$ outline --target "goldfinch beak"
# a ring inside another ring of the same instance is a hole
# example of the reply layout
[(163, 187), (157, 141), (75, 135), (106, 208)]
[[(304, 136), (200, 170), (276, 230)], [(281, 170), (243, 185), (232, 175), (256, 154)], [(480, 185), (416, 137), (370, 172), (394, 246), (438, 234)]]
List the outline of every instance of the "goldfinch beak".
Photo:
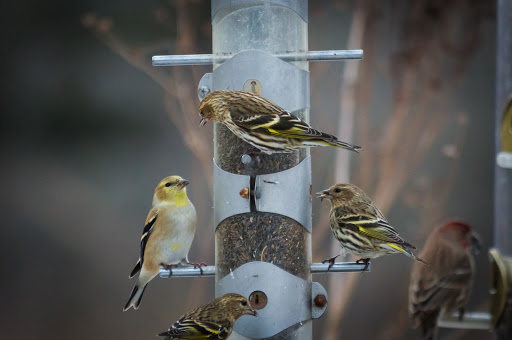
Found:
[(329, 199), (330, 197), (329, 190), (324, 190), (320, 192), (318, 192), (316, 193), (321, 200), (322, 202), (324, 198), (325, 198)]
[(183, 188), (189, 184), (189, 181), (185, 179), (181, 179), (178, 183), (178, 186), (181, 188)]
[(207, 119), (203, 118), (202, 117), (199, 125), (201, 127), (203, 126), (207, 123)]

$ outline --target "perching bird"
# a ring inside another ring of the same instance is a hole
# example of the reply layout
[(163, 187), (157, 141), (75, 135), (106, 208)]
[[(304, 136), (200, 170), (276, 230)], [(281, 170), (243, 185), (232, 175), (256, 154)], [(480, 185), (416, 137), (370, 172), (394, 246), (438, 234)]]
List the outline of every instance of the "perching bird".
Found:
[(478, 237), (472, 232), (472, 228), (464, 222), (454, 221), (439, 227), (431, 233), (420, 256), (428, 262), (430, 266), (420, 266), (415, 264), (412, 270), (409, 291), (409, 311), (412, 318), (414, 327), (421, 326), (422, 339), (435, 339), (437, 335), (437, 321), (441, 312), (448, 313), (459, 311), (459, 317), (462, 321), (465, 306), (468, 300), (474, 275), (474, 262), (471, 252), (472, 250), (479, 251)]
[(208, 339), (213, 340), (222, 339), (226, 339), (231, 335), (235, 321), (240, 317), (244, 315), (249, 315), (256, 316), (257, 314), (247, 299), (239, 294), (229, 293), (191, 311), (184, 315), (170, 327), (168, 331), (159, 334), (159, 336), (163, 336), (165, 340), (172, 339)]
[(209, 120), (222, 123), (226, 126), (238, 137), (265, 153), (290, 152), (297, 150), (302, 147), (319, 146), (335, 146), (357, 152), (362, 148), (338, 140), (335, 136), (324, 133), (314, 129), (305, 122), (267, 99), (251, 92), (237, 91), (226, 91), (219, 90), (208, 93), (200, 104), (199, 112), (201, 119), (200, 126), (202, 126)]
[[(326, 190), (317, 193), (321, 199), (326, 198), (331, 201), (330, 222), (331, 230), (341, 246), (341, 254), (349, 253), (362, 257), (357, 263), (364, 262), (366, 271), (370, 259), (390, 254), (401, 253), (420, 262), (425, 263), (411, 252), (415, 247), (401, 238), (395, 230), (387, 221), (383, 215), (366, 194), (357, 186), (350, 184), (336, 184)], [(328, 269), (330, 269), (339, 255), (324, 261), (330, 263)]]
[(188, 198), (185, 187), (189, 184), (189, 181), (178, 176), (169, 176), (160, 181), (154, 191), (152, 207), (147, 217), (141, 240), (140, 258), (129, 276), (131, 278), (140, 271), (139, 276), (129, 299), (124, 308), (124, 312), (131, 307), (138, 308), (146, 286), (159, 272), (160, 267), (169, 268), (172, 275), (172, 267), (176, 267), (178, 263), (200, 266), (205, 264), (189, 263), (187, 256), (195, 234), (197, 219), (195, 208)]

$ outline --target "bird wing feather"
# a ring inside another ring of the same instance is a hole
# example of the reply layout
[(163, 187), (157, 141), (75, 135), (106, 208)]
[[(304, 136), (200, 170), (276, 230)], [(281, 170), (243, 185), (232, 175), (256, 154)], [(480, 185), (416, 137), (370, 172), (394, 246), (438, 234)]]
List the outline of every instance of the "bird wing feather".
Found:
[(341, 223), (354, 226), (356, 231), (368, 237), (382, 241), (384, 243), (390, 243), (404, 245), (412, 249), (416, 249), (414, 246), (403, 240), (391, 225), (383, 218), (377, 216), (383, 214), (369, 214), (360, 211), (356, 213), (346, 213), (342, 208), (338, 207), (339, 211), (338, 215), (338, 223)]
[(227, 332), (224, 326), (208, 321), (191, 319), (185, 318), (181, 318), (166, 332), (159, 335), (175, 336), (184, 339), (225, 339)]
[(232, 120), (235, 124), (244, 129), (265, 131), (267, 134), (290, 138), (295, 138), (305, 140), (323, 138), (337, 140), (334, 136), (315, 130), (299, 118), (293, 115), (287, 111), (280, 108), (280, 111), (271, 111), (266, 107), (256, 105), (249, 110), (245, 107), (233, 105), (229, 111)]
[(146, 220), (146, 224), (143, 230), (143, 232), (141, 238), (141, 242), (140, 263), (141, 268), (144, 262), (144, 255), (146, 246), (151, 235), (153, 230), (153, 228), (157, 219), (158, 213), (157, 209), (151, 209)]

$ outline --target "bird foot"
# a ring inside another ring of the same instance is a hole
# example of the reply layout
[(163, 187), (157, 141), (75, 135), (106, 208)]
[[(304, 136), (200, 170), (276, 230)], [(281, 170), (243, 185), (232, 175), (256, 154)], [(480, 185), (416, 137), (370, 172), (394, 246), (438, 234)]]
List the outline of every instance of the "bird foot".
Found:
[(202, 267), (208, 266), (207, 265), (207, 264), (203, 262), (198, 263), (194, 263), (188, 262), (186, 264), (194, 267), (194, 269), (199, 268), (201, 276), (202, 274), (203, 276), (203, 272)]
[(335, 263), (335, 259), (341, 255), (337, 255), (337, 256), (327, 259), (321, 262), (324, 263), (322, 264), (329, 263), (329, 265), (327, 271), (329, 271)]
[(171, 265), (162, 263), (160, 264), (164, 269), (168, 269), (170, 272), (170, 276), (172, 276), (172, 268), (175, 268), (179, 266), (176, 264), (169, 264)]
[(365, 264), (365, 268), (364, 266), (363, 271), (366, 271), (368, 268), (370, 261), (370, 259), (368, 258), (363, 258), (365, 259), (360, 259), (355, 262), (358, 264), (363, 263)]

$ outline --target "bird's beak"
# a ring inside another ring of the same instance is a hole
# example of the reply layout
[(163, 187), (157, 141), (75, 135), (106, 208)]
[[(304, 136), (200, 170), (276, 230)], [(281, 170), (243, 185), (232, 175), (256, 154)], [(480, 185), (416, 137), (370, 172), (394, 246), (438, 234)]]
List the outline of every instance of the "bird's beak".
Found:
[(199, 125), (201, 127), (203, 126), (207, 123), (207, 119), (203, 118), (202, 117)]
[(178, 186), (181, 188), (183, 188), (189, 184), (189, 181), (185, 179), (181, 179), (178, 183)]
[(257, 314), (256, 310), (252, 309), (248, 310), (244, 313), (244, 315), (248, 315), (257, 316)]
[(327, 189), (316, 193), (318, 196), (317, 198), (320, 198), (322, 202), (324, 198), (325, 198), (329, 199), (331, 195), (329, 193), (329, 189), (328, 191)]
[(474, 255), (478, 255), (480, 252), (481, 248), (481, 244), (479, 235), (474, 232), (473, 231), (471, 238), (472, 252)]

